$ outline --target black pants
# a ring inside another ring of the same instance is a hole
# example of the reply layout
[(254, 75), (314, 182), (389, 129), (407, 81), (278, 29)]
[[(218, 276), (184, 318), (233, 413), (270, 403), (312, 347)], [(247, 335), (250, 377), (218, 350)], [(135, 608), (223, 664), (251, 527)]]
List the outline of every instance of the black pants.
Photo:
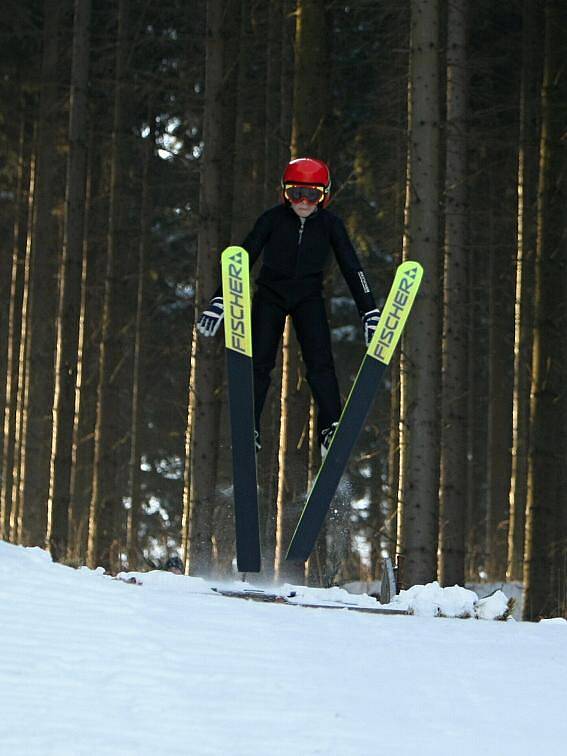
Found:
[(288, 306), (275, 302), (258, 291), (254, 297), (252, 311), (253, 354), (256, 428), (260, 429), (260, 418), (269, 386), (271, 373), (275, 365), (278, 347), (284, 330), (287, 314), (291, 316), (306, 368), (306, 377), (318, 408), (317, 424), (319, 433), (339, 419), (341, 408), (340, 396), (331, 349), (331, 341), (329, 327), (324, 302), (321, 295), (310, 295)]

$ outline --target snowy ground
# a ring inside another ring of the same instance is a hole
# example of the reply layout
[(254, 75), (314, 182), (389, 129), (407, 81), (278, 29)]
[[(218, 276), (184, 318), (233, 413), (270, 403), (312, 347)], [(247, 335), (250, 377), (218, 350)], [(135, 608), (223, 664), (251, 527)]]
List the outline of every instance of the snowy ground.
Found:
[[(160, 755), (369, 755), (394, 753), (398, 756), (562, 756), (567, 750), (567, 621), (553, 620), (537, 624), (437, 618), (430, 616), (385, 616), (251, 602), (218, 596), (205, 581), (162, 572), (142, 576), (143, 585), (128, 584), (85, 569), (77, 571), (52, 563), (40, 549), (25, 549), (0, 542), (0, 752), (1, 756)], [(402, 597), (398, 605), (413, 603), (424, 614), (434, 614), (441, 601), (447, 610), (468, 602), (465, 592), (446, 593), (434, 585)], [(328, 601), (343, 600), (341, 592), (326, 593)], [(321, 602), (325, 595), (306, 592), (305, 596)]]

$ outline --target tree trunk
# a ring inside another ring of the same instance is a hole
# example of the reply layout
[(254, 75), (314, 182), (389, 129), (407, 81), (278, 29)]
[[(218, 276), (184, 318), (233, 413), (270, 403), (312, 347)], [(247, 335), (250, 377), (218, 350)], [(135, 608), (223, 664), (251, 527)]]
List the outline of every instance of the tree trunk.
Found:
[(281, 60), (280, 83), (280, 100), (281, 104), (280, 115), (279, 176), (280, 181), (285, 166), (289, 161), (291, 157), (292, 129), (292, 116), (294, 109), (294, 89), (295, 53), (294, 49), (296, 30), (295, 8), (296, 0), (289, 3), (282, 2), (283, 12), (281, 28)]
[(29, 342), (32, 256), (32, 239), (37, 158), (34, 152), (31, 157), (28, 205), (28, 222), (26, 232), (26, 243), (23, 274), (23, 284), (18, 362), (18, 372), (16, 382), (14, 442), (12, 484), (10, 520), (10, 539), (16, 543), (22, 543), (23, 527), (23, 511), (25, 472), (25, 443), (27, 424), (27, 400), (29, 385)]
[(440, 550), (439, 575), (442, 585), (465, 584), (465, 545), (467, 438), (467, 272), (466, 230), (467, 214), (466, 180), (467, 80), (467, 0), (453, 0), (448, 6), (447, 35), (447, 122), (446, 126), (445, 223), (444, 325), (442, 346), (443, 358), (440, 505)]
[(326, 67), (328, 63), (325, 0), (297, 0), (295, 43), (294, 93), (291, 150), (293, 157), (317, 155), (324, 159), (323, 151), (325, 122), (328, 116), (328, 84), (326, 74)]
[(406, 197), (406, 228), (404, 238), (404, 259), (414, 259), (422, 263), (425, 272), (422, 290), (406, 329), (401, 370), (402, 391), (401, 418), (402, 429), (400, 489), (401, 515), (400, 519), (401, 553), (404, 559), (404, 584), (427, 583), (436, 577), (437, 560), (439, 466), (439, 312), (438, 229), (439, 185), (439, 82), (438, 59), (439, 10), (437, 0), (412, 0), (409, 97), (409, 146)]
[(141, 397), (143, 389), (143, 360), (144, 338), (143, 326), (146, 266), (146, 262), (150, 248), (152, 212), (150, 170), (155, 148), (155, 128), (156, 116), (149, 108), (149, 133), (146, 137), (143, 149), (142, 195), (140, 209), (140, 237), (138, 251), (137, 289), (134, 334), (134, 348), (132, 390), (132, 402), (129, 475), (129, 491), (130, 507), (128, 515), (127, 549), (129, 570), (139, 569), (138, 531), (141, 511), (141, 438), (142, 422)]
[(103, 152), (107, 145), (99, 143), (95, 131), (103, 114), (96, 113), (91, 126), (85, 224), (87, 229), (82, 271), (81, 288), (80, 323), (77, 366), (77, 393), (73, 432), (73, 445), (70, 489), (71, 493), (70, 522), (70, 557), (75, 563), (84, 564), (87, 557), (89, 512), (92, 495), (95, 426), (96, 422), (96, 399), (99, 370), (99, 347), (101, 335), (102, 302), (104, 285), (104, 265), (108, 220), (108, 203), (101, 164)]
[(514, 373), (512, 424), (512, 465), (509, 498), (509, 523), (506, 580), (522, 580), (527, 485), (527, 462), (529, 423), (529, 408), (530, 356), (532, 347), (533, 283), (534, 256), (533, 251), (535, 219), (533, 211), (535, 171), (535, 161), (534, 92), (536, 83), (534, 45), (536, 20), (535, 5), (529, 0), (523, 0), (522, 76), (520, 98), (520, 116), (518, 158), (517, 199), (517, 237), (515, 290)]
[(490, 220), (489, 265), (489, 299), (488, 388), (487, 471), (487, 509), (486, 526), (487, 560), (486, 565), (489, 579), (495, 581), (505, 579), (508, 524), (508, 496), (511, 467), (510, 449), (511, 441), (511, 401), (510, 368), (511, 346), (508, 313), (511, 291), (509, 246), (501, 243), (503, 225), (496, 213), (500, 184), (494, 171), (489, 169)]
[(60, 262), (60, 278), (57, 329), (51, 456), (51, 472), (48, 508), (47, 544), (54, 560), (59, 561), (67, 556), (69, 520), (73, 430), (75, 406), (84, 231), (86, 190), (87, 116), (87, 96), (89, 57), (90, 0), (75, 0), (69, 127), (69, 149), (65, 211), (65, 229), (62, 255)]
[(282, 168), (280, 164), (280, 142), (282, 138), (280, 129), (282, 101), (281, 94), (282, 50), (282, 37), (281, 30), (285, 20), (282, 9), (285, 13), (286, 4), (279, 0), (270, 0), (268, 22), (266, 83), (265, 90), (264, 166), (263, 205), (268, 208), (279, 200), (279, 184)]
[(278, 485), (277, 512), (276, 571), (278, 579), (303, 584), (305, 577), (305, 567), (304, 563), (293, 564), (285, 561), (286, 552), (304, 504), (307, 481), (309, 450), (309, 394), (307, 384), (302, 373), (299, 349), (290, 321), (288, 317), (283, 340), (282, 391), (282, 414), (280, 426), (279, 478)]
[(122, 460), (124, 438), (127, 434), (127, 426), (124, 414), (125, 397), (130, 394), (125, 362), (129, 344), (126, 331), (126, 309), (128, 302), (129, 289), (128, 268), (130, 243), (126, 209), (129, 156), (126, 125), (128, 85), (127, 74), (128, 57), (130, 53), (129, 32), (129, 0), (120, 0), (118, 8), (118, 24), (111, 161), (111, 177), (109, 219), (101, 340), (99, 358), (99, 380), (97, 390), (97, 411), (95, 431), (92, 493), (89, 522), (88, 562), (90, 567), (101, 566), (114, 573), (119, 567), (119, 559), (122, 543), (123, 508), (122, 499), (125, 489)]
[(239, 244), (251, 228), (262, 206), (264, 187), (264, 170), (263, 163), (265, 138), (264, 118), (265, 106), (265, 85), (262, 77), (265, 45), (259, 45), (260, 29), (253, 29), (260, 21), (256, 7), (256, 18), (252, 17), (251, 0), (241, 0), (239, 58), (234, 147), (234, 183), (232, 203), (232, 241)]
[(399, 352), (393, 356), (390, 366), (390, 378), (391, 382), (387, 469), (387, 499), (384, 535), (387, 542), (387, 546), (390, 557), (394, 560), (398, 552), (398, 541), (397, 537), (398, 523), (400, 468), (400, 361)]
[[(466, 579), (473, 581), (478, 580), (480, 571), (485, 569), (486, 543), (485, 510), (484, 502), (486, 459), (486, 408), (482, 399), (485, 395), (483, 378), (477, 356), (481, 350), (481, 339), (479, 325), (484, 308), (479, 304), (476, 292), (487, 289), (479, 270), (485, 265), (472, 241), (473, 229), (469, 227), (469, 246), (468, 263), (469, 279), (467, 289), (467, 298), (469, 302), (469, 314), (467, 332), (467, 384), (468, 388), (467, 405), (468, 428), (467, 437), (466, 502)], [(473, 209), (470, 216), (474, 216)]]
[(23, 495), (20, 501), (21, 539), (27, 545), (45, 545), (49, 475), (53, 393), (53, 370), (54, 364), (57, 260), (58, 256), (58, 234), (54, 212), (58, 199), (55, 187), (55, 178), (58, 167), (57, 138), (57, 119), (60, 106), (57, 75), (59, 26), (63, 5), (56, 0), (44, 0), (44, 41), (38, 126), (36, 174), (34, 185), (34, 214), (32, 234), (29, 327), (27, 334), (29, 366), (25, 413), (26, 420), (24, 445), (22, 449), (21, 468), (23, 479)]
[(24, 290), (24, 274), (26, 267), (26, 247), (30, 210), (30, 197), (33, 191), (32, 183), (32, 130), (30, 115), (22, 97), (22, 103), (14, 222), (7, 333), (5, 403), (3, 423), (3, 438), (1, 467), (0, 510), (0, 539), (8, 540), (10, 536), (10, 519), (12, 511), (12, 497), (13, 473), (16, 429), (20, 344)]
[[(327, 522), (324, 522), (321, 532), (314, 549), (307, 562), (306, 570), (307, 584), (312, 585), (324, 586), (327, 575), (327, 535), (328, 531)], [(312, 397), (310, 404), (309, 425), (308, 481), (308, 491), (312, 488), (320, 466), (320, 451), (316, 426), (316, 406)]]
[(565, 389), (565, 366), (562, 362), (565, 327), (565, 262), (567, 251), (565, 241), (564, 193), (561, 187), (566, 165), (563, 145), (567, 97), (567, 72), (564, 64), (567, 24), (567, 16), (564, 5), (560, 0), (547, 0), (545, 8), (545, 57), (541, 107), (540, 166), (537, 205), (537, 223), (535, 289), (535, 321), (532, 368), (531, 403), (531, 418), (525, 560), (524, 565), (525, 601), (525, 619), (534, 619), (554, 611), (557, 599), (552, 592), (552, 572), (556, 534), (562, 511), (565, 507), (565, 491), (560, 489), (561, 475), (565, 462), (561, 455), (561, 437), (562, 429), (561, 396)]
[[(210, 573), (212, 554), (212, 520), (215, 494), (218, 451), (220, 404), (218, 400), (222, 350), (221, 339), (199, 338), (194, 327), (193, 339), (186, 449), (187, 454), (184, 484), (184, 517), (187, 536), (186, 547), (190, 574), (203, 575)], [(207, 3), (205, 101), (203, 136), (205, 148), (201, 169), (200, 200), (200, 219), (196, 275), (196, 313), (202, 312), (218, 283), (219, 221), (221, 214), (222, 169), (223, 162), (222, 145), (223, 38), (222, 33), (223, 3), (219, 0), (211, 0)]]

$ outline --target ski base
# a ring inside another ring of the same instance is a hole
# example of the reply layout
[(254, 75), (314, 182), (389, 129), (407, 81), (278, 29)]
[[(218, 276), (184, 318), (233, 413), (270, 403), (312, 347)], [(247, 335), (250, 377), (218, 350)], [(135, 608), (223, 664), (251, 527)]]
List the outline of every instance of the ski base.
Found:
[(341, 609), (361, 613), (383, 615), (409, 615), (410, 611), (401, 609), (391, 609), (382, 606), (372, 607), (365, 607), (354, 604), (344, 603), (306, 603), (296, 599), (296, 592), (292, 591), (288, 593), (281, 594), (259, 589), (244, 589), (240, 590), (232, 589), (225, 589), (218, 587), (213, 587), (213, 591), (221, 596), (265, 603), (274, 603), (305, 608), (318, 609)]

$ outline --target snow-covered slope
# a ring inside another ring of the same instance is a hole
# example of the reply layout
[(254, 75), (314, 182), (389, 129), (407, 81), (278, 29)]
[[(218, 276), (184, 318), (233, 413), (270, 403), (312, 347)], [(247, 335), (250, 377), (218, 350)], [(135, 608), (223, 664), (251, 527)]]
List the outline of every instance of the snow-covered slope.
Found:
[[(45, 552), (0, 543), (0, 754), (8, 756), (74, 756), (188, 754), (207, 755), (395, 754), (399, 756), (504, 756), (563, 755), (567, 738), (567, 622), (561, 620), (535, 624), (434, 618), (430, 616), (387, 616), (249, 602), (218, 596), (204, 580), (157, 572), (144, 575), (142, 586), (102, 576), (101, 571), (75, 570), (52, 563)], [(455, 603), (434, 585), (426, 588), (432, 601)], [(405, 603), (419, 595), (422, 611), (428, 594), (414, 590)], [(341, 595), (326, 594), (331, 602)]]

